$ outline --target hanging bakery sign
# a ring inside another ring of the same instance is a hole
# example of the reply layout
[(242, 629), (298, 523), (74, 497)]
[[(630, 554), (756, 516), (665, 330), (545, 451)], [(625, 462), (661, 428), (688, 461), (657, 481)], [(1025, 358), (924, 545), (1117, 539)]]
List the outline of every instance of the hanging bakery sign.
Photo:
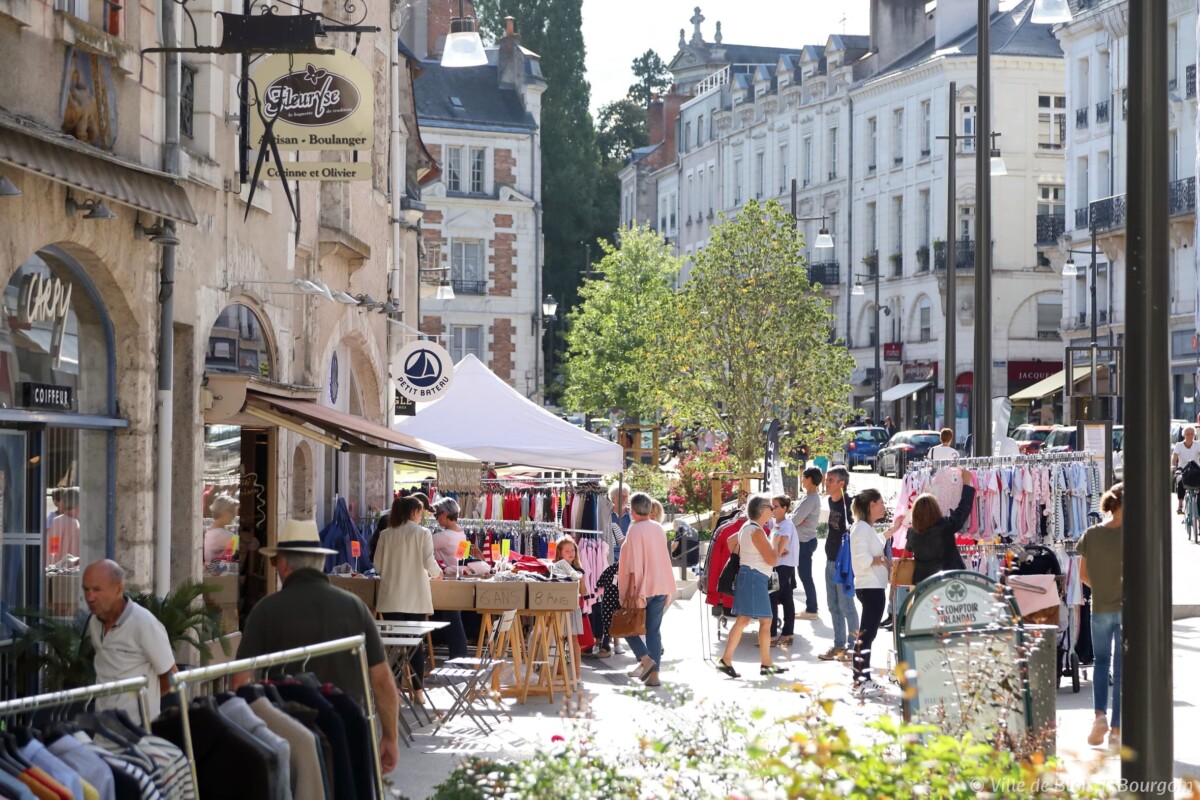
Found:
[[(335, 50), (332, 55), (274, 55), (266, 58), (252, 75), (259, 92), (260, 114), (251, 113), (251, 141), (256, 147), (262, 144), (267, 122), (271, 122), (276, 146), (281, 150), (352, 151), (370, 149), (374, 141), (374, 87), (372, 75), (365, 65), (347, 51)], [(332, 179), (349, 179), (341, 176)]]

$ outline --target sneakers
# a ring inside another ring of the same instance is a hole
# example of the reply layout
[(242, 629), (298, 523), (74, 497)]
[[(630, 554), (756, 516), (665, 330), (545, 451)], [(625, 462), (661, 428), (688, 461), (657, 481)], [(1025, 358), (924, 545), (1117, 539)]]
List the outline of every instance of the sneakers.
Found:
[(881, 624), (880, 627), (881, 629), (889, 631), (893, 629), (894, 623), (894, 617), (889, 615)]
[(1094, 720), (1093, 725), (1087, 739), (1088, 746), (1099, 746), (1103, 744), (1106, 736), (1109, 732), (1109, 728), (1105, 716), (1097, 716)]
[(844, 649), (837, 658), (838, 661), (844, 663), (851, 663), (854, 658), (854, 651), (850, 649)]
[(847, 652), (845, 648), (841, 647), (832, 647), (827, 651), (817, 657), (821, 660), (826, 661), (843, 660), (843, 656)]
[(613, 654), (611, 650), (607, 648), (598, 647), (600, 648), (595, 648), (591, 654), (592, 655), (597, 658), (610, 658)]
[(868, 678), (855, 684), (852, 690), (852, 695), (857, 698), (862, 698), (878, 696), (882, 692), (882, 688), (873, 680)]
[(815, 612), (801, 612), (796, 614), (796, 619), (809, 620), (814, 620), (819, 618), (819, 615)]

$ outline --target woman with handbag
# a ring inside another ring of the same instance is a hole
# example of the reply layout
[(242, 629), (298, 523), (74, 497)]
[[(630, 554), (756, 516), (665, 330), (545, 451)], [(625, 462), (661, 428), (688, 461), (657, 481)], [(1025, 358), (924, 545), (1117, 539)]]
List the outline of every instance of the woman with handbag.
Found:
[(730, 542), (730, 549), (739, 553), (740, 565), (735, 582), (733, 612), (737, 619), (729, 633), (723, 654), (717, 665), (719, 671), (733, 678), (741, 677), (731, 664), (745, 626), (753, 619), (759, 622), (758, 637), (761, 662), (760, 676), (773, 676), (785, 670), (771, 663), (770, 632), (770, 621), (773, 615), (769, 585), (774, 574), (773, 568), (780, 559), (763, 527), (772, 517), (772, 499), (768, 493), (751, 495), (747, 503), (747, 522)]
[(911, 527), (907, 542), (907, 549), (912, 551), (914, 558), (912, 584), (917, 584), (940, 571), (966, 568), (957, 547), (956, 535), (967, 523), (976, 493), (973, 473), (964, 467), (961, 471), (963, 485), (961, 498), (956, 508), (948, 515), (944, 516), (935, 495), (923, 493), (914, 500), (911, 513)]
[(852, 509), (856, 521), (849, 533), (849, 543), (854, 574), (855, 594), (862, 607), (861, 623), (854, 649), (854, 693), (857, 698), (879, 693), (879, 687), (870, 677), (871, 648), (884, 614), (889, 576), (884, 550), (886, 539), (890, 539), (903, 523), (903, 516), (898, 514), (891, 529), (881, 536), (873, 525), (886, 517), (886, 507), (879, 490), (865, 489), (854, 498)]

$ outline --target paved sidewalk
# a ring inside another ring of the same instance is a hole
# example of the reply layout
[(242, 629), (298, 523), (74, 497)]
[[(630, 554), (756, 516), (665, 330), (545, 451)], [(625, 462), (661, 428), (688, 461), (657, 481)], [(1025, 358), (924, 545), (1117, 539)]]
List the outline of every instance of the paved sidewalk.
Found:
[[(693, 699), (682, 707), (671, 708), (637, 699), (625, 674), (635, 663), (629, 653), (604, 660), (585, 658), (583, 677), (587, 700), (549, 703), (544, 699), (531, 700), (526, 706), (508, 705), (513, 717), (494, 736), (484, 736), (469, 721), (457, 720), (436, 736), (420, 728), (413, 749), (401, 748), (399, 765), (392, 777), (399, 793), (415, 800), (426, 797), (468, 755), (515, 760), (551, 743), (552, 737), (572, 734), (571, 714), (587, 713), (592, 719), (592, 742), (614, 756), (634, 746), (638, 732), (664, 733), (670, 723), (686, 725), (708, 704), (735, 701), (742, 706), (766, 708), (773, 719), (788, 716), (807, 706), (807, 699), (782, 687), (796, 679), (833, 701), (833, 717), (855, 736), (870, 736), (866, 723), (882, 714), (900, 715), (899, 691), (864, 703), (849, 696), (850, 674), (848, 665), (818, 661), (815, 656), (832, 646), (823, 586), (824, 550), (819, 547), (814, 562), (821, 619), (797, 622), (795, 644), (788, 650), (773, 650), (774, 661), (790, 668), (785, 680), (758, 677), (759, 654), (752, 634), (743, 637), (734, 664), (744, 677), (736, 682), (716, 672), (712, 665), (724, 645), (701, 594), (674, 604), (664, 618), (663, 634), (665, 650), (660, 697), (672, 687), (686, 687)], [(1200, 776), (1200, 738), (1193, 733), (1200, 725), (1200, 685), (1188, 678), (1200, 669), (1200, 619), (1181, 619), (1174, 624), (1174, 671), (1176, 776)], [(1057, 692), (1058, 753), (1066, 762), (1070, 778), (1082, 780), (1089, 775), (1114, 780), (1119, 777), (1120, 761), (1106, 751), (1085, 745), (1092, 718), (1090, 668), (1078, 694), (1073, 693), (1066, 678)], [(1176, 604), (1200, 604), (1200, 545), (1188, 544), (1178, 517), (1172, 532)], [(874, 484), (887, 497), (898, 490), (898, 481), (855, 471), (850, 482), (853, 490)], [(874, 661), (877, 668), (887, 665), (892, 637), (881, 632)], [(444, 692), (432, 695), (440, 708), (447, 704)], [(803, 608), (803, 588), (797, 588), (797, 607)]]

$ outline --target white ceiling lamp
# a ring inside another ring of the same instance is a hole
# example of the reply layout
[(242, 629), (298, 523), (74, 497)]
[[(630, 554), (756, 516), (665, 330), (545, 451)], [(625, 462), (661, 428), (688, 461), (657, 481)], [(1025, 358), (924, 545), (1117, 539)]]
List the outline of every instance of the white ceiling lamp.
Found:
[(440, 301), (451, 301), (455, 299), (455, 293), (452, 285), (449, 279), (443, 277), (439, 283), (438, 287), (435, 293), (434, 299)]
[(1036, 24), (1063, 24), (1071, 22), (1072, 18), (1068, 0), (1034, 0), (1031, 16), (1031, 21)]
[(453, 68), (483, 66), (488, 63), (487, 55), (484, 49), (481, 37), (477, 29), (477, 23), (474, 18), (466, 16), (463, 0), (459, 0), (459, 15), (451, 20), (449, 33), (446, 38), (441, 61), (442, 67)]
[(1064, 265), (1062, 271), (1062, 275), (1065, 277), (1075, 277), (1079, 275), (1079, 271), (1073, 257), (1069, 256)]
[(823, 227), (819, 229), (815, 242), (815, 249), (830, 249), (834, 248), (834, 240), (828, 228)]
[(999, 176), (1007, 176), (1007, 169), (1004, 161), (998, 148), (992, 148), (990, 152), (990, 175), (994, 177)]

